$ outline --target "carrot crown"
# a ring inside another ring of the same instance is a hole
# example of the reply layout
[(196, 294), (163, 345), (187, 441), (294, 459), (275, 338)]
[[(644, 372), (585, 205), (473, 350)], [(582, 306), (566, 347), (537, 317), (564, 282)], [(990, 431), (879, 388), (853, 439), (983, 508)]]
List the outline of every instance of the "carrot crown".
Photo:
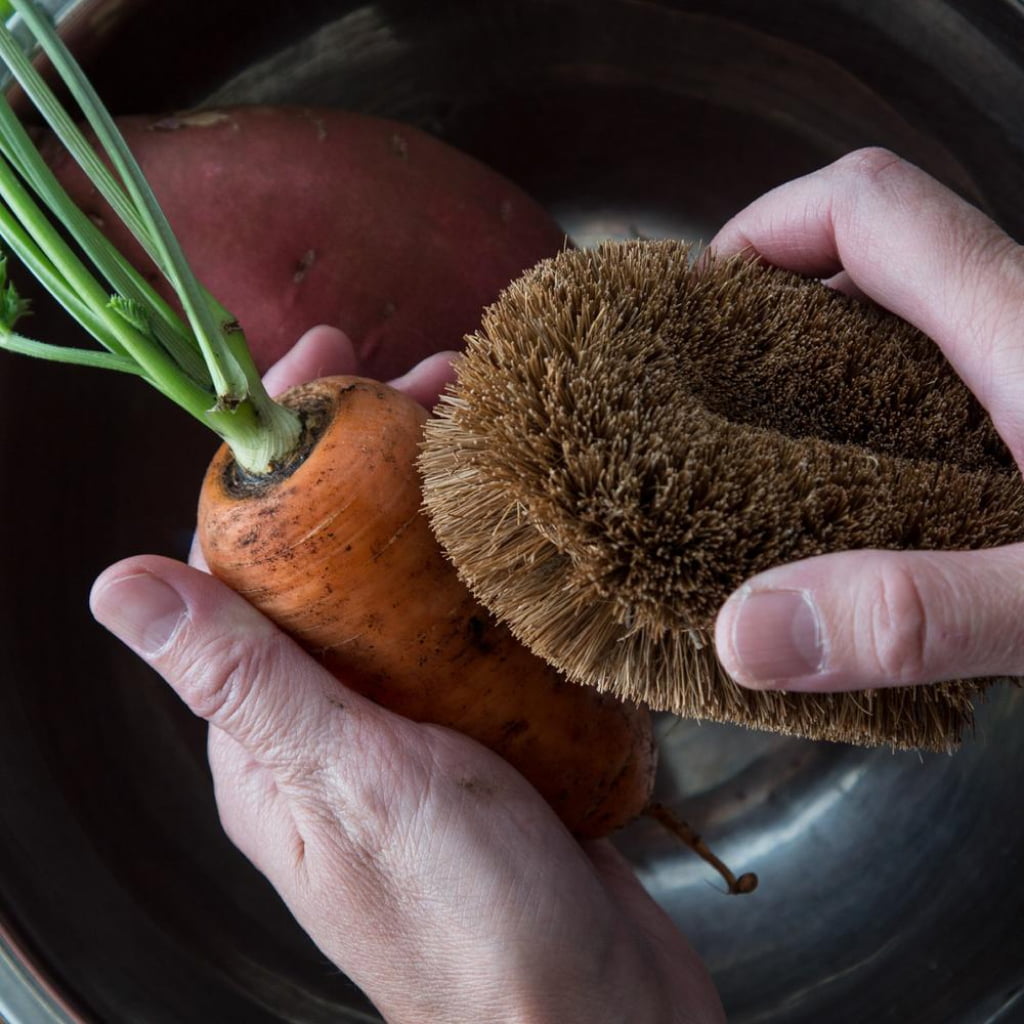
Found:
[[(240, 465), (254, 474), (267, 472), (290, 455), (300, 442), (301, 426), (296, 414), (272, 400), (265, 390), (238, 321), (197, 281), (148, 183), (105, 106), (35, 0), (0, 0), (0, 55), (8, 71), (65, 148), (143, 248), (175, 292), (183, 314), (172, 308), (72, 201), (46, 163), (5, 96), (9, 81), (0, 95), (0, 236), (9, 249), (101, 348), (54, 345), (26, 337), (14, 330), (28, 306), (7, 278), (6, 258), (0, 255), (0, 347), (32, 357), (135, 373), (225, 439)], [(27, 50), (37, 47), (46, 55), (94, 134), (104, 161), (32, 63)], [(18, 39), (27, 34), (27, 47)]]

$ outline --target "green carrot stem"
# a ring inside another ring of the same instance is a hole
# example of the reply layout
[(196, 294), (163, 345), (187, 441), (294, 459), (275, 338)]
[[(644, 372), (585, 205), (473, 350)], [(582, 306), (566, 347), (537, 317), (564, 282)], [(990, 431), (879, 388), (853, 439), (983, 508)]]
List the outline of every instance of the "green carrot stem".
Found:
[[(298, 415), (269, 398), (235, 318), (197, 281), (148, 183), (98, 95), (34, 0), (0, 0), (0, 14), (17, 12), (83, 112), (115, 174), (111, 173), (29, 60), (12, 32), (0, 24), (0, 57), (69, 152), (168, 280), (189, 321), (187, 325), (71, 201), (2, 96), (0, 107), (0, 233), (15, 254), (67, 311), (106, 351), (73, 349), (28, 339), (13, 328), (25, 305), (2, 279), (4, 301), (0, 305), (0, 347), (39, 358), (135, 373), (227, 440), (239, 464), (252, 473), (266, 472), (289, 457), (298, 446), (302, 429)], [(70, 245), (57, 225), (71, 236)]]
[[(217, 344), (224, 328), (207, 302), (205, 293), (194, 276), (164, 214), (110, 115), (89, 81), (33, 2), (15, 0), (14, 4), (81, 109), (120, 178), (132, 208), (141, 222), (143, 235), (156, 256), (157, 264), (175, 291), (195, 332), (221, 403), (232, 405), (244, 400), (248, 393), (248, 376), (229, 346)], [(69, 119), (65, 116), (51, 120), (51, 127), (67, 126)], [(38, 109), (50, 120), (53, 107), (47, 102)], [(49, 91), (43, 82), (38, 91), (39, 98), (49, 100)]]
[(148, 307), (153, 331), (157, 338), (184, 370), (197, 379), (203, 379), (205, 366), (194, 339), (179, 317), (149, 283), (135, 271), (83, 211), (67, 200), (66, 193), (42, 158), (28, 134), (5, 100), (0, 96), (0, 133), (5, 141), (4, 150), (13, 168), (71, 235), (88, 252), (102, 274), (116, 291)]
[(86, 349), (71, 348), (43, 343), (13, 332), (0, 336), (0, 347), (9, 351), (30, 356), (34, 358), (77, 365), (108, 369), (134, 374), (139, 374), (139, 367), (128, 357), (121, 357), (108, 352)]

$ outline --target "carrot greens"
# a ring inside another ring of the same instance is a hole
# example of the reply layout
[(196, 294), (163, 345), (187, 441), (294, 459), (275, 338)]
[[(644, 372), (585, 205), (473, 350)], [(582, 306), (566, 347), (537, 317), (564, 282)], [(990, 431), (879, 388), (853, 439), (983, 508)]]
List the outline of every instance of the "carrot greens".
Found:
[[(7, 259), (0, 260), (0, 347), (34, 357), (137, 374), (224, 439), (242, 467), (253, 473), (264, 473), (286, 459), (298, 445), (302, 426), (295, 413), (273, 401), (265, 390), (237, 320), (197, 281), (146, 179), (101, 100), (45, 14), (33, 0), (0, 0), (0, 55), (11, 77), (0, 92), (0, 234), (7, 248), (102, 348), (57, 346), (29, 338), (16, 330), (28, 307), (7, 278)], [(5, 96), (15, 82), (93, 184), (128, 228), (174, 291), (183, 314), (172, 308), (65, 193)], [(104, 161), (35, 66), (15, 28), (45, 55), (90, 127)]]

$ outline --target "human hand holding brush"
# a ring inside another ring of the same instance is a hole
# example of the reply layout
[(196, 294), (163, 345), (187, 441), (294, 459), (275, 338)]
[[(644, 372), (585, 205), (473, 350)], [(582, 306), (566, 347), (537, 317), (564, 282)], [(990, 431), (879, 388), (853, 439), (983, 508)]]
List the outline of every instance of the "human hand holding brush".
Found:
[(1024, 672), (1020, 568), (1024, 563), (1024, 483), (1020, 474), (1024, 353), (1014, 334), (1024, 276), (1019, 249), (992, 222), (925, 175), (886, 153), (865, 150), (770, 194), (733, 219), (706, 253), (675, 240), (634, 240), (563, 252), (521, 276), (485, 314), (456, 367), (457, 380), (424, 430), (424, 498), (436, 536), (481, 601), (528, 646), (577, 682), (680, 715), (831, 741), (918, 750), (953, 750), (972, 726), (975, 698), (1002, 676)]
[[(724, 226), (711, 245), (721, 255), (752, 253), (768, 264), (825, 279), (846, 292), (859, 293), (917, 326), (934, 340), (987, 412), (1019, 467), (1024, 464), (1024, 251), (987, 217), (922, 172), (887, 151), (861, 150), (818, 172), (779, 187), (753, 203)], [(1024, 676), (1024, 544), (973, 551), (904, 551), (856, 550), (818, 556), (769, 570), (751, 579), (728, 599), (718, 616), (715, 638), (722, 664), (739, 683), (755, 688), (834, 691), (972, 677)]]

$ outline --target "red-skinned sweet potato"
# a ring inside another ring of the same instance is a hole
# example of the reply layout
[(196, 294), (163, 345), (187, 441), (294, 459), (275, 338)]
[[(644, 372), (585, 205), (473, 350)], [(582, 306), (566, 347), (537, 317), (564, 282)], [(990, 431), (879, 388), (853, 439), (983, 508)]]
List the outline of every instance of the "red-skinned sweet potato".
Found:
[[(308, 327), (321, 322), (340, 327), (354, 340), (363, 375), (389, 380), (436, 350), (461, 347), (464, 335), (477, 327), (481, 312), (510, 280), (566, 243), (563, 231), (541, 207), (516, 186), (471, 157), (408, 125), (332, 109), (285, 107), (237, 107), (158, 117), (127, 116), (117, 120), (200, 280), (228, 309), (238, 312), (259, 366), (278, 359)], [(44, 138), (40, 147), (70, 194), (134, 262), (147, 265), (137, 245), (59, 146)]]

